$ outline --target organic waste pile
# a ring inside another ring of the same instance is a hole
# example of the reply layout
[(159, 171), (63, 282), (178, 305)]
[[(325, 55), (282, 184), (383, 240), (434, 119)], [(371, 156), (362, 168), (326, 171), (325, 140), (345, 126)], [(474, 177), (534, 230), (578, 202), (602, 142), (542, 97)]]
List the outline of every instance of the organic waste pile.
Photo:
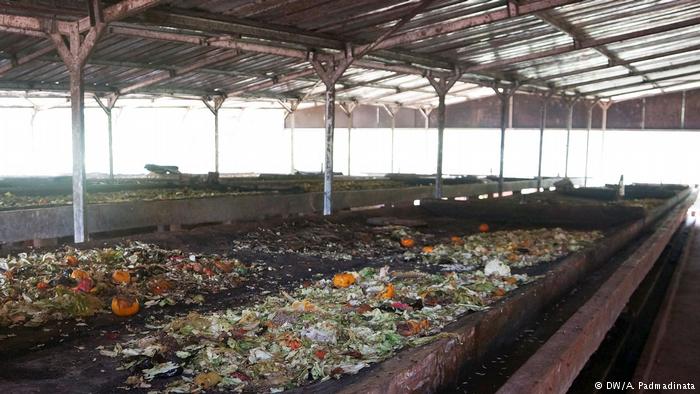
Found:
[[(302, 286), (291, 292), (265, 298), (260, 302), (248, 307), (207, 314), (194, 313), (172, 320), (155, 331), (109, 349), (101, 348), (100, 353), (105, 356), (122, 358), (123, 368), (131, 373), (126, 382), (127, 387), (154, 388), (167, 392), (191, 392), (203, 389), (255, 392), (278, 391), (357, 372), (371, 364), (388, 358), (404, 347), (425, 344), (445, 334), (440, 334), (441, 328), (465, 313), (481, 310), (524, 283), (533, 280), (526, 275), (511, 275), (506, 265), (487, 272), (429, 274), (413, 271), (389, 272), (388, 266), (381, 269), (365, 268), (357, 272), (346, 272)], [(159, 380), (176, 376), (180, 379)]]
[[(432, 246), (423, 246), (418, 253), (414, 248), (405, 252), (404, 256), (406, 260), (418, 260), (428, 265), (442, 265), (444, 270), (467, 271), (482, 269), (488, 264), (493, 262), (505, 264), (514, 268), (528, 267), (554, 261), (560, 258), (589, 246), (603, 237), (601, 231), (568, 231), (561, 228), (501, 231), (491, 233), (483, 227), (484, 232), (462, 237), (456, 236), (452, 237), (449, 243)], [(420, 238), (420, 234), (401, 231), (394, 237), (400, 237), (403, 243), (416, 244), (415, 240)]]
[(27, 326), (39, 326), (51, 320), (85, 317), (110, 310), (118, 316), (129, 316), (135, 314), (141, 306), (170, 305), (180, 302), (203, 302), (202, 292), (214, 293), (240, 285), (253, 266), (245, 264), (236, 259), (226, 258), (216, 255), (201, 255), (185, 253), (178, 250), (165, 250), (149, 244), (134, 242), (127, 245), (100, 249), (81, 250), (70, 248), (48, 253), (24, 253), (0, 259), (0, 326), (19, 324)]
[[(298, 223), (288, 222), (274, 228), (261, 228), (245, 234), (239, 239), (234, 242), (233, 249), (238, 252), (253, 250), (264, 252), (268, 254), (295, 254), (303, 256), (324, 258), (335, 260), (350, 260), (357, 257), (377, 259), (392, 258), (397, 253), (401, 253), (402, 249), (397, 240), (391, 238), (391, 234), (397, 227), (374, 228), (371, 232), (361, 231), (349, 225), (340, 223), (324, 222), (319, 224), (306, 222)], [(361, 228), (366, 230), (365, 225)]]
[[(182, 199), (250, 194), (254, 192), (225, 191), (184, 188), (160, 188), (156, 189), (151, 189), (129, 190), (109, 192), (93, 192), (87, 193), (87, 199), (89, 204), (122, 202), (131, 201), (148, 201)], [(14, 209), (26, 207), (65, 205), (72, 205), (72, 195), (67, 194), (63, 195), (38, 196), (26, 195), (19, 195), (9, 192), (0, 195), (0, 209)]]
[(490, 232), (487, 224), (481, 224), (480, 233), (463, 236), (443, 236), (419, 231), (414, 227), (395, 225), (378, 226), (364, 232), (345, 224), (325, 222), (314, 226), (297, 225), (286, 223), (274, 229), (261, 228), (256, 231), (244, 234), (242, 238), (234, 242), (234, 251), (257, 250), (272, 254), (292, 253), (336, 260), (350, 260), (354, 258), (362, 258), (389, 263), (400, 260), (428, 265), (442, 265), (444, 269), (461, 271), (481, 269), (490, 261), (496, 260), (515, 268), (527, 267), (553, 261), (589, 246), (604, 236), (600, 231), (572, 231), (556, 228), (524, 229)]

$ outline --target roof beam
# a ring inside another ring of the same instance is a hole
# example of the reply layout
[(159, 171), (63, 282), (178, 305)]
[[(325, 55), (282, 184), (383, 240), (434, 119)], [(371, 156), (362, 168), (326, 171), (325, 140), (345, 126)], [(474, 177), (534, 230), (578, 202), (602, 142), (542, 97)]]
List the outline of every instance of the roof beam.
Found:
[[(628, 73), (622, 75), (602, 78), (575, 83), (560, 85), (557, 86), (564, 89), (578, 88), (577, 87), (597, 84), (637, 76), (641, 76), (636, 74)], [(669, 65), (644, 70), (644, 74), (650, 74), (675, 70), (687, 67), (700, 65), (700, 61), (696, 60)], [(644, 80), (653, 84), (653, 78), (646, 77)]]
[(495, 11), (488, 12), (478, 15), (451, 21), (443, 22), (420, 28), (414, 29), (404, 33), (395, 35), (385, 40), (375, 47), (378, 49), (385, 49), (429, 38), (463, 30), (473, 27), (492, 23), (538, 12), (574, 3), (580, 2), (583, 0), (536, 0), (523, 4), (515, 5), (512, 3)]
[(21, 65), (28, 63), (45, 55), (51, 53), (55, 51), (55, 46), (47, 46), (25, 55), (19, 56), (13, 56), (10, 62), (4, 66), (0, 66), (0, 76)]
[(212, 55), (208, 54), (196, 61), (186, 66), (181, 67), (174, 70), (165, 71), (160, 74), (119, 89), (118, 92), (121, 95), (128, 94), (152, 85), (193, 72), (201, 68), (227, 60), (232, 60), (240, 54), (236, 51), (226, 51), (228, 52), (219, 53)]
[[(586, 32), (578, 28), (558, 15), (552, 10), (535, 13), (541, 19), (562, 32), (570, 36), (576, 42), (590, 40), (592, 39)], [(635, 67), (627, 63), (617, 55), (603, 46), (598, 46), (593, 48), (594, 50), (607, 58), (610, 64), (618, 64), (629, 70), (631, 75), (638, 75), (648, 81), (650, 80)], [(562, 86), (558, 86), (559, 88), (563, 88)]]
[[(108, 7), (103, 10), (103, 19), (105, 23), (115, 22), (129, 17), (161, 4), (168, 2), (170, 0), (123, 0), (118, 3)], [(90, 16), (78, 20), (78, 27), (81, 32), (87, 31), (91, 26)]]
[[(680, 78), (692, 76), (700, 76), (700, 71), (695, 70), (688, 72), (654, 79), (651, 81), (643, 81), (614, 86), (606, 89), (600, 89), (592, 91), (586, 92), (585, 95), (610, 96), (609, 94), (604, 93), (613, 91), (622, 90), (626, 88), (634, 87), (647, 84), (652, 84), (655, 88), (664, 89), (655, 85), (656, 83), (675, 79)], [(700, 79), (697, 81), (700, 82)]]
[[(75, 22), (27, 16), (8, 14), (0, 14), (0, 29), (10, 32), (29, 35), (40, 36), (46, 36), (47, 31), (54, 29), (62, 34), (69, 34), (72, 28), (77, 25), (80, 32), (86, 32), (92, 27), (93, 23), (90, 16), (84, 17)], [(102, 11), (102, 19), (104, 23), (114, 22), (128, 17), (165, 2), (167, 0), (123, 0), (118, 3), (107, 8)], [(11, 7), (4, 4), (3, 9), (6, 10)]]
[(575, 42), (571, 45), (560, 47), (516, 57), (468, 67), (464, 70), (465, 72), (489, 70), (498, 68), (507, 65), (511, 65), (519, 63), (563, 54), (580, 50), (593, 48), (606, 45), (670, 31), (695, 25), (700, 23), (700, 16), (686, 20), (637, 31), (599, 39), (591, 39)]
[[(622, 65), (646, 61), (685, 53), (700, 50), (700, 44), (687, 47), (668, 51), (664, 51), (649, 55), (642, 56), (634, 58), (628, 58), (627, 60), (623, 60), (620, 64), (610, 62), (604, 65), (589, 67), (589, 68), (570, 71), (558, 74), (544, 76), (539, 78), (546, 80), (550, 80), (563, 78), (574, 75), (581, 75), (589, 72), (593, 72)], [(531, 67), (537, 67), (536, 65)]]

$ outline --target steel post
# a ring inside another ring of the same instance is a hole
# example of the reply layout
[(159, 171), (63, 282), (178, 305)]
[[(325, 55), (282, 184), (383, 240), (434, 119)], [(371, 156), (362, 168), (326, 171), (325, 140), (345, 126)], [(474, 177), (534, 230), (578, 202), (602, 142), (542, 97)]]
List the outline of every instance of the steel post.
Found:
[(219, 166), (220, 162), (219, 151), (219, 109), (214, 110), (214, 143), (215, 165), (215, 172), (219, 174)]
[(438, 199), (442, 198), (442, 180), (443, 158), (444, 135), (445, 121), (445, 92), (438, 93), (438, 111), (437, 115), (438, 131), (437, 161), (436, 177), (435, 182), (435, 193), (434, 197)]
[(391, 159), (390, 172), (394, 174), (394, 169), (395, 157), (394, 159), (395, 151), (395, 116), (391, 116)]
[(326, 87), (325, 104), (325, 156), (324, 179), (324, 200), (323, 215), (330, 215), (332, 211), (332, 193), (333, 171), (333, 147), (335, 116), (335, 87), (333, 83), (332, 85)]
[(351, 136), (353, 125), (353, 113), (351, 110), (348, 115), (349, 121), (348, 132), (347, 141), (348, 145), (347, 150), (347, 175), (350, 176), (351, 174)]
[(295, 111), (290, 114), (291, 119), (290, 120), (291, 124), (290, 133), (290, 173), (294, 174), (295, 172), (294, 157), (294, 144), (295, 122)]
[(592, 114), (594, 105), (588, 107), (587, 116), (587, 120), (586, 143), (585, 159), (584, 176), (584, 187), (588, 186), (587, 185), (588, 174), (589, 156), (589, 150), (590, 134), (592, 126)]
[(113, 149), (113, 126), (112, 111), (111, 109), (107, 112), (108, 128), (108, 134), (109, 156), (109, 177), (112, 182), (114, 179), (114, 172)]
[(84, 90), (83, 71), (81, 67), (74, 66), (70, 68), (70, 83), (72, 126), (72, 145), (73, 167), (72, 175), (73, 205), (74, 241), (77, 243), (85, 242), (88, 238), (88, 231), (86, 223), (86, 190), (85, 151), (84, 97)]
[(501, 127), (500, 150), (499, 177), (498, 186), (498, 193), (501, 197), (503, 193), (504, 171), (504, 161), (505, 139), (507, 123), (508, 119), (509, 107), (510, 100), (507, 94), (500, 97), (501, 101)]
[(537, 188), (538, 192), (541, 191), (542, 181), (542, 170), (543, 148), (544, 131), (546, 126), (548, 99), (544, 98), (541, 104), (541, 118), (540, 127), (539, 144), (538, 167), (537, 184)]
[(573, 117), (573, 113), (575, 101), (571, 101), (568, 106), (567, 123), (566, 145), (565, 162), (565, 167), (564, 178), (568, 178), (569, 157), (570, 145), (570, 134), (572, 127)]

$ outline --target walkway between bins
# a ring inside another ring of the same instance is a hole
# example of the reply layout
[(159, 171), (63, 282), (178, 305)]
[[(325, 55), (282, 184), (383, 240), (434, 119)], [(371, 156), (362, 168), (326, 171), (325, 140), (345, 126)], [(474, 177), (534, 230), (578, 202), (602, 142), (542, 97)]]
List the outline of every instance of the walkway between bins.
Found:
[[(695, 222), (689, 240), (690, 244), (680, 261), (667, 292), (666, 297), (657, 317), (632, 383), (639, 393), (683, 392), (681, 385), (685, 383), (692, 383), (696, 390), (700, 390), (700, 223)], [(640, 388), (640, 382), (673, 385), (671, 390), (655, 387)]]

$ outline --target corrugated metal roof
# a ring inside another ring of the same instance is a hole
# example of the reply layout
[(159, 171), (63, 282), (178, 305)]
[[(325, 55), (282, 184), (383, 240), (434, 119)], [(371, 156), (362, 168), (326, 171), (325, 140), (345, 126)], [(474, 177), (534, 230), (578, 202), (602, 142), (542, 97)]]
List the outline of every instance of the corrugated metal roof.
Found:
[[(86, 90), (107, 93), (146, 82), (157, 76), (159, 81), (133, 90), (141, 94), (198, 96), (228, 93), (234, 97), (319, 99), (324, 91), (306, 58), (297, 54), (311, 52), (332, 56), (350, 42), (354, 47), (372, 42), (421, 5), (426, 7), (380, 44), (395, 43), (373, 51), (349, 69), (337, 84), (338, 99), (415, 106), (437, 103), (437, 97), (422, 73), (447, 73), (456, 68), (465, 72), (448, 95), (448, 103), (491, 95), (494, 81), (521, 81), (526, 90), (555, 89), (562, 93), (622, 100), (694, 87), (700, 71), (700, 1), (694, 0), (519, 0), (516, 8), (509, 8), (505, 0), (435, 0), (426, 5), (426, 0), (232, 0), (172, 0), (110, 25), (114, 28), (101, 38), (85, 67)], [(57, 53), (44, 50), (52, 44), (38, 32), (22, 35), (0, 27), (0, 89), (41, 90), (66, 90), (70, 78)], [(73, 21), (87, 14), (82, 0), (39, 0), (31, 2), (4, 0), (0, 14), (39, 17), (53, 16), (59, 20)], [(234, 56), (211, 62), (187, 73), (179, 71), (209, 57), (223, 56), (234, 51), (235, 44), (247, 45)], [(47, 53), (25, 62), (13, 63), (42, 49)], [(212, 38), (232, 45), (212, 45)]]

